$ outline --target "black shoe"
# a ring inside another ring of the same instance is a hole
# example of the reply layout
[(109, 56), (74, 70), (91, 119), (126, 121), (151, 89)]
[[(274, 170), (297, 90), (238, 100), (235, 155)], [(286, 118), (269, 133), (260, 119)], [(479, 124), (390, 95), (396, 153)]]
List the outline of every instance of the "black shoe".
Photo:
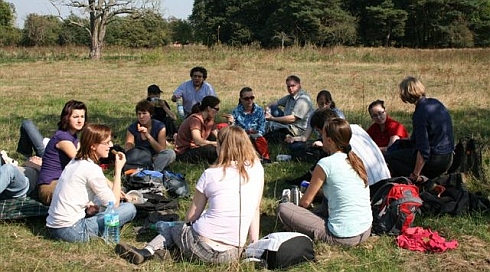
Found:
[(125, 259), (134, 264), (140, 264), (147, 260), (152, 258), (154, 256), (146, 249), (138, 249), (132, 246), (122, 243), (116, 245), (115, 250), (115, 251), (120, 257)]

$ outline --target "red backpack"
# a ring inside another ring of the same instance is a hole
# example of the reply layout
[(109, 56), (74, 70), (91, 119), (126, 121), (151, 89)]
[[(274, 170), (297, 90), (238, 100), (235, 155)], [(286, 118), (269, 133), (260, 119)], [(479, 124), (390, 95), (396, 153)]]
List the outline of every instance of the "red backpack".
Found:
[(410, 180), (404, 177), (399, 177), (386, 180), (380, 182), (386, 183), (380, 187), (373, 196), (371, 202), (373, 217), (372, 232), (376, 234), (381, 234), (398, 235), (403, 233), (407, 228), (411, 227), (416, 215), (422, 205), (422, 200), (419, 195), (419, 191), (417, 186), (411, 184)]

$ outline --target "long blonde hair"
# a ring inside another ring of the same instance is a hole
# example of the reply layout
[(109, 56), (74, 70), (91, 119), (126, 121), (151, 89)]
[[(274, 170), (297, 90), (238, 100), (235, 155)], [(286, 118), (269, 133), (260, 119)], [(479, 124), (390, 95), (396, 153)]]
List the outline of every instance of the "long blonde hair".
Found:
[(329, 120), (325, 122), (324, 129), (324, 134), (331, 138), (332, 140), (342, 152), (347, 154), (347, 160), (348, 162), (359, 176), (364, 182), (365, 186), (368, 186), (368, 179), (365, 167), (362, 161), (352, 150), (350, 143), (349, 143), (352, 136), (352, 132), (351, 128), (349, 124), (346, 120), (337, 117)]
[(223, 167), (224, 176), (226, 173), (226, 169), (230, 166), (234, 164), (237, 168), (240, 176), (247, 182), (249, 178), (246, 169), (247, 166), (253, 166), (258, 158), (257, 154), (246, 132), (241, 127), (235, 126), (229, 126), (222, 129), (218, 132), (217, 143), (218, 141), (218, 158), (213, 167)]

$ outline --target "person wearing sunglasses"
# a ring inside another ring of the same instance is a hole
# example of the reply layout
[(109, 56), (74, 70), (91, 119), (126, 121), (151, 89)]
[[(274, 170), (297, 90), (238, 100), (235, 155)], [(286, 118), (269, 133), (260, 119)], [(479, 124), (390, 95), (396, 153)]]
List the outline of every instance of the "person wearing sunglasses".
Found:
[(249, 87), (245, 87), (241, 89), (238, 105), (233, 109), (231, 114), (226, 114), (222, 115), (228, 120), (228, 125), (236, 125), (244, 129), (249, 136), (255, 148), (261, 157), (262, 163), (271, 163), (267, 140), (263, 137), (265, 130), (265, 114), (264, 109), (254, 102), (255, 98), (253, 90)]
[(369, 105), (368, 110), (370, 116), (374, 123), (367, 129), (367, 132), (383, 153), (387, 152), (390, 146), (392, 146), (394, 142), (400, 139), (408, 138), (409, 135), (406, 129), (402, 124), (388, 116), (383, 100), (376, 100)]
[(205, 96), (201, 103), (196, 103), (193, 107), (191, 114), (186, 118), (180, 126), (175, 141), (175, 147), (174, 149), (177, 155), (176, 160), (191, 163), (198, 163), (202, 161), (205, 161), (210, 164), (214, 163), (217, 158), (216, 148), (217, 144), (216, 140), (217, 132), (215, 121), (215, 119), (219, 111), (220, 100), (214, 96)]
[(267, 107), (272, 108), (279, 106), (284, 108), (284, 116), (274, 116), (267, 112), (266, 112), (265, 117), (267, 121), (266, 124), (266, 133), (264, 136), (268, 142), (272, 142), (277, 143), (281, 142), (285, 139), (286, 135), (290, 134), (295, 137), (304, 135), (307, 128), (309, 116), (313, 110), (313, 106), (311, 98), (301, 86), (301, 82), (299, 77), (295, 75), (292, 75), (286, 78), (286, 83), (288, 94), (280, 99), (267, 105)]
[(171, 99), (173, 102), (177, 102), (177, 99), (182, 98), (183, 105), (184, 111), (184, 116), (191, 115), (193, 106), (197, 103), (200, 103), (204, 97), (209, 96), (213, 96), (218, 97), (212, 85), (206, 82), (207, 76), (207, 70), (203, 67), (198, 66), (194, 67), (190, 70), (190, 75), (191, 79), (181, 84), (173, 93)]

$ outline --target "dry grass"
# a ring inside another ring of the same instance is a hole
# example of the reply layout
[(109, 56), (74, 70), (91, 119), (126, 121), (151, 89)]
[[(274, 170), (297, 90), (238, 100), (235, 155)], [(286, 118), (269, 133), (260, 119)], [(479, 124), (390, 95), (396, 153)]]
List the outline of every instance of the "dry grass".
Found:
[[(385, 100), (390, 114), (407, 125), (411, 131), (410, 116), (414, 106), (402, 103), (397, 94), (397, 85), (407, 74), (419, 77), (425, 85), (429, 96), (438, 98), (451, 110), (457, 138), (469, 134), (480, 135), (486, 143), (490, 138), (489, 80), (490, 49), (452, 50), (431, 50), (337, 47), (328, 49), (300, 48), (266, 51), (249, 48), (233, 49), (220, 47), (208, 49), (190, 47), (182, 49), (165, 48), (150, 51), (111, 48), (106, 51), (104, 60), (97, 62), (85, 60), (86, 49), (68, 48), (0, 49), (0, 102), (0, 138), (1, 146), (16, 158), (15, 149), (19, 135), (18, 128), (22, 119), (29, 118), (36, 122), (44, 135), (50, 135), (54, 130), (62, 105), (69, 99), (83, 100), (89, 107), (89, 121), (107, 123), (115, 129), (120, 144), (126, 127), (134, 119), (134, 104), (145, 96), (147, 86), (154, 83), (160, 86), (163, 91), (162, 97), (169, 98), (176, 87), (189, 78), (189, 69), (200, 64), (208, 69), (208, 81), (215, 87), (222, 102), (221, 109), (228, 111), (236, 104), (239, 90), (244, 86), (253, 87), (258, 103), (274, 100), (286, 94), (284, 80), (290, 73), (301, 77), (303, 87), (314, 97), (322, 89), (330, 90), (338, 107), (344, 111), (349, 121), (366, 127), (371, 123), (366, 108), (371, 101), (378, 99)], [(414, 271), (461, 271), (490, 271), (490, 261), (486, 252), (490, 244), (489, 217), (482, 216), (477, 218), (446, 218), (423, 220), (420, 224), (440, 231), (446, 238), (459, 240), (459, 249), (443, 254), (424, 254), (397, 249), (390, 237), (372, 237), (365, 245), (352, 249), (317, 245), (318, 262), (303, 265), (292, 270), (333, 271)], [(42, 219), (0, 222), (0, 269), (20, 271), (83, 271), (118, 270), (165, 271), (232, 270), (255, 271), (253, 267), (244, 265), (208, 266), (185, 263), (149, 263), (136, 267), (116, 257), (111, 248), (99, 241), (91, 242), (89, 246), (54, 242), (45, 238)], [(280, 180), (298, 176), (307, 166), (287, 163), (266, 168), (266, 188), (263, 205), (263, 234), (280, 229), (274, 217), (275, 200), (283, 184)], [(123, 230), (123, 239), (140, 247), (152, 237), (137, 238), (129, 226)], [(187, 173), (192, 181), (202, 171), (193, 166), (178, 165), (178, 171)], [(486, 166), (490, 157), (487, 151), (485, 155)]]

